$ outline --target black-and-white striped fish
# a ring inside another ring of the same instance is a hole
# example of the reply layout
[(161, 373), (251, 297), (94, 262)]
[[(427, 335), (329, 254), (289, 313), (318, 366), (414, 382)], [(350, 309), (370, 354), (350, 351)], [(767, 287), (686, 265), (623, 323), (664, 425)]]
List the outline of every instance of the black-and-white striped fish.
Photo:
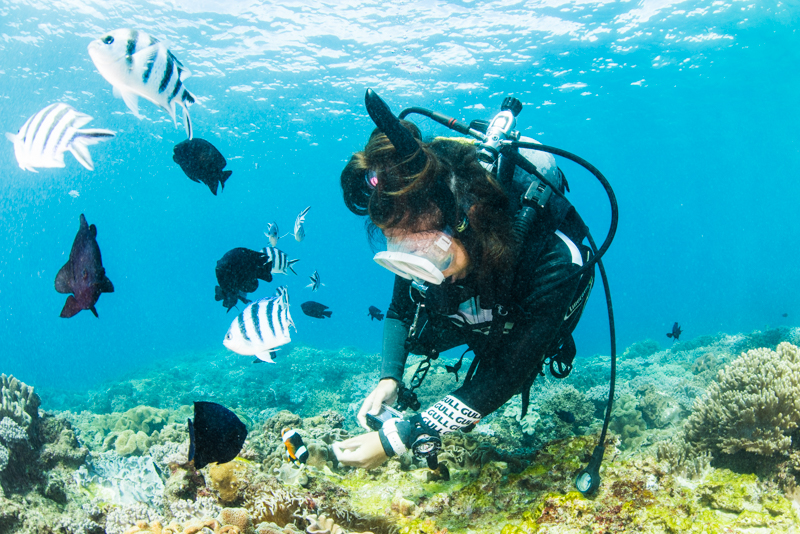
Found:
[(138, 97), (140, 96), (154, 103), (169, 113), (176, 125), (176, 105), (183, 107), (183, 122), (188, 138), (192, 140), (192, 127), (188, 109), (188, 105), (195, 102), (194, 96), (182, 85), (191, 74), (165, 45), (145, 32), (125, 28), (112, 31), (91, 42), (88, 46), (89, 55), (100, 73), (113, 87), (115, 96), (122, 98), (127, 106), (136, 117), (142, 118), (138, 110)]
[(319, 273), (315, 270), (313, 274), (310, 276), (311, 282), (312, 283), (306, 286), (307, 287), (311, 287), (312, 291), (316, 292), (320, 286), (321, 285), (325, 285), (321, 283), (321, 282)]
[(281, 274), (288, 274), (287, 269), (296, 275), (297, 274), (291, 266), (300, 259), (295, 259), (289, 260), (287, 254), (280, 250), (274, 247), (266, 247), (262, 250), (267, 256), (268, 261), (272, 261), (272, 274), (280, 273)]
[(6, 133), (6, 137), (13, 143), (16, 159), (21, 169), (36, 172), (35, 167), (43, 168), (64, 167), (64, 152), (69, 150), (78, 161), (89, 170), (95, 169), (87, 146), (115, 137), (115, 132), (105, 129), (79, 129), (92, 120), (90, 116), (77, 111), (69, 105), (62, 103), (55, 103), (46, 107), (28, 119), (17, 134)]
[(305, 235), (303, 224), (305, 220), (306, 215), (310, 209), (310, 205), (300, 213), (297, 217), (294, 226), (294, 234), (296, 241), (300, 242), (304, 239)]
[(291, 342), (289, 326), (296, 328), (289, 312), (288, 290), (284, 285), (278, 288), (276, 296), (261, 299), (248, 305), (234, 320), (229, 328), (223, 341), (224, 346), (230, 350), (242, 355), (252, 355), (263, 361), (274, 363), (273, 359), (276, 354), (276, 348)]
[(277, 246), (279, 238), (278, 234), (279, 230), (276, 222), (271, 223), (267, 223), (267, 229), (264, 233), (269, 239), (271, 246), (273, 247)]

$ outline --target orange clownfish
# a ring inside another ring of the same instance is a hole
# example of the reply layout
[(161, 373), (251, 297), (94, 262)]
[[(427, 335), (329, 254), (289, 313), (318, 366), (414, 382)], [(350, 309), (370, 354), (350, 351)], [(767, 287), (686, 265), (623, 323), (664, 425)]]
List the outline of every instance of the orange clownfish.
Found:
[(296, 464), (305, 464), (309, 457), (309, 453), (299, 433), (295, 429), (284, 428), (281, 433), (283, 442), (285, 446), (288, 460)]

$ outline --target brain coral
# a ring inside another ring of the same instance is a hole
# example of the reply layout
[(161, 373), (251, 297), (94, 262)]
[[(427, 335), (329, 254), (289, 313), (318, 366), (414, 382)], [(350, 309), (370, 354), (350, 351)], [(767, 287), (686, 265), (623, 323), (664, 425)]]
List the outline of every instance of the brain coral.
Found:
[(712, 383), (705, 396), (696, 402), (693, 414), (689, 417), (685, 429), (687, 439), (703, 449), (731, 454), (742, 451), (768, 456), (778, 453), (788, 453), (792, 444), (792, 435), (800, 426), (800, 352), (797, 346), (784, 342), (774, 351), (767, 348), (749, 350), (718, 373), (716, 382)]

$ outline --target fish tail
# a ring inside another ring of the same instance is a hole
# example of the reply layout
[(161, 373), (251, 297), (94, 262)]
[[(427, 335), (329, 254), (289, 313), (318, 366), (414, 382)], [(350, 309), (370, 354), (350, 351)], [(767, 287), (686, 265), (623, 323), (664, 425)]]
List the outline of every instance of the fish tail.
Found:
[(287, 269), (291, 271), (293, 274), (297, 275), (296, 270), (295, 272), (292, 266), (292, 265), (298, 261), (300, 260), (298, 259), (292, 259), (294, 260), (289, 260), (287, 264)]
[(88, 146), (101, 142), (115, 136), (115, 133), (109, 130), (101, 129), (90, 129), (86, 130), (79, 130), (68, 146), (69, 151), (71, 152), (78, 162), (88, 170), (94, 170), (94, 165), (89, 151)]
[(323, 311), (322, 314), (327, 317), (331, 317), (332, 313), (331, 311)]
[(189, 113), (188, 106), (189, 105), (195, 102), (194, 96), (186, 90), (184, 90), (180, 102), (180, 104), (183, 109), (183, 124), (187, 134), (189, 140), (193, 139), (193, 131), (190, 117)]
[(222, 189), (224, 190), (224, 186), (227, 179), (231, 176), (232, 172), (233, 171), (227, 170), (222, 172), (222, 176), (220, 179), (220, 184)]

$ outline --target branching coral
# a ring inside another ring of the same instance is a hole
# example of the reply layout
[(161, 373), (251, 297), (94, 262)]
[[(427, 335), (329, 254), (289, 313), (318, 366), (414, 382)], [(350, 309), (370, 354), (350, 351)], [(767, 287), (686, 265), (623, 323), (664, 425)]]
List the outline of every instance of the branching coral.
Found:
[(716, 382), (711, 384), (705, 396), (695, 404), (694, 413), (689, 417), (685, 429), (687, 439), (703, 449), (730, 454), (742, 451), (768, 456), (775, 454), (788, 454), (792, 443), (792, 434), (796, 432), (800, 423), (800, 352), (796, 346), (785, 342), (778, 345), (776, 352), (766, 348), (754, 349), (742, 355), (719, 373)]

